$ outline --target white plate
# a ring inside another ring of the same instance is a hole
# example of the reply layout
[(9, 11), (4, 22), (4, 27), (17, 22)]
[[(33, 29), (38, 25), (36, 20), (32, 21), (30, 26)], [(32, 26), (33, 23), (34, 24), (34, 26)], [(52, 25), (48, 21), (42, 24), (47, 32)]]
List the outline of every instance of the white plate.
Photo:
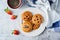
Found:
[[(40, 9), (34, 8), (25, 8), (27, 9), (22, 10), (19, 15), (19, 19), (20, 27), (20, 31), (23, 35), (31, 37), (29, 36), (36, 36), (42, 33), (44, 30), (48, 23), (48, 16), (47, 12), (44, 11)], [(21, 29), (22, 19), (21, 14), (25, 11), (29, 11), (33, 13), (34, 14), (38, 13), (42, 15), (44, 17), (44, 21), (37, 30), (33, 30), (33, 31), (27, 33), (25, 32)]]

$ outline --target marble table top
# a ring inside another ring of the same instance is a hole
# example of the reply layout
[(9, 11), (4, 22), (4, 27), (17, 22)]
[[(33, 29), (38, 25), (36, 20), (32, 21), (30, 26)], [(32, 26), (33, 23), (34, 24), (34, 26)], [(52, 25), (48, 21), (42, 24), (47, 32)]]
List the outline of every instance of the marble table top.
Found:
[[(9, 8), (7, 4), (7, 0), (0, 0), (0, 40), (60, 40), (60, 33), (57, 33), (52, 31), (48, 29), (47, 29), (41, 34), (35, 37), (27, 37), (20, 33), (20, 35), (16, 36), (17, 35), (12, 35), (11, 32), (12, 30), (17, 29), (19, 30), (18, 21), (17, 23), (18, 19), (18, 18), (15, 20), (11, 20), (9, 16), (4, 12), (4, 10), (7, 6)], [(19, 14), (22, 9), (26, 8), (28, 7), (24, 4), (21, 8), (16, 9), (12, 9), (10, 8), (13, 12), (14, 14), (19, 15)]]

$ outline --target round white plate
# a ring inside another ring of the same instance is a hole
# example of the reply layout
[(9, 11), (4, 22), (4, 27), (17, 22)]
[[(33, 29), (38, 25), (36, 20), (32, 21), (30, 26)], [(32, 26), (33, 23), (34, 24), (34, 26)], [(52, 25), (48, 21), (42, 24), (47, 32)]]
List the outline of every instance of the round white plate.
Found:
[[(42, 33), (47, 25), (48, 23), (48, 16), (47, 12), (44, 11), (40, 9), (34, 8), (27, 8), (25, 9), (24, 9), (20, 12), (19, 17), (20, 29), (20, 31), (23, 35), (31, 37), (29, 36), (36, 36)], [(24, 11), (28, 11), (32, 12), (33, 15), (38, 13), (42, 15), (44, 17), (44, 21), (37, 30), (32, 30), (34, 31), (28, 32), (28, 33), (23, 31), (21, 28), (22, 26), (21, 27), (22, 21), (22, 17), (21, 16), (23, 12), (26, 12)]]

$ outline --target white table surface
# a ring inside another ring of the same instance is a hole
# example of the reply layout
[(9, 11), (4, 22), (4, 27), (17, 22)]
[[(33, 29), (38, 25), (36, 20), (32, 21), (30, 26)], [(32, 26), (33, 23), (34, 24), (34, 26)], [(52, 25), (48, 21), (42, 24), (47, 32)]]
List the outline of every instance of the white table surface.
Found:
[[(17, 35), (13, 35), (11, 34), (12, 30), (17, 29), (19, 30), (20, 26), (19, 28), (18, 18), (15, 20), (11, 20), (9, 15), (7, 15), (4, 11), (4, 9), (8, 7), (7, 2), (7, 0), (0, 0), (0, 40), (60, 40), (60, 33), (53, 32), (48, 29), (45, 30), (41, 35), (34, 37), (27, 37), (20, 33), (20, 35), (16, 36)], [(27, 8), (27, 6), (25, 5), (21, 6), (23, 7), (16, 9), (14, 9), (8, 8), (12, 10), (14, 14), (19, 15), (21, 10), (25, 8)]]

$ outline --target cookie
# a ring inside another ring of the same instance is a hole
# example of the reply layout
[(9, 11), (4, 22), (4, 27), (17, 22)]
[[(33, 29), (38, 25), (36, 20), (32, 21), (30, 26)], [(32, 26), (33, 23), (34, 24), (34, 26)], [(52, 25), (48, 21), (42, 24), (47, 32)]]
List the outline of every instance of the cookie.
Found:
[(40, 25), (38, 24), (41, 24), (43, 22), (43, 18), (42, 15), (38, 14), (35, 14), (32, 18), (32, 23)]
[(38, 24), (33, 24), (32, 21), (33, 20), (30, 21), (32, 25), (32, 29), (35, 30), (39, 28), (40, 24), (36, 25)]
[(22, 13), (22, 19), (25, 21), (30, 21), (32, 18), (32, 13), (29, 11), (24, 11), (26, 12)]
[(32, 25), (29, 21), (25, 21), (22, 25), (22, 29), (24, 32), (28, 32), (32, 31)]
[(33, 25), (33, 30), (34, 30), (38, 29), (40, 25), (34, 24)]

